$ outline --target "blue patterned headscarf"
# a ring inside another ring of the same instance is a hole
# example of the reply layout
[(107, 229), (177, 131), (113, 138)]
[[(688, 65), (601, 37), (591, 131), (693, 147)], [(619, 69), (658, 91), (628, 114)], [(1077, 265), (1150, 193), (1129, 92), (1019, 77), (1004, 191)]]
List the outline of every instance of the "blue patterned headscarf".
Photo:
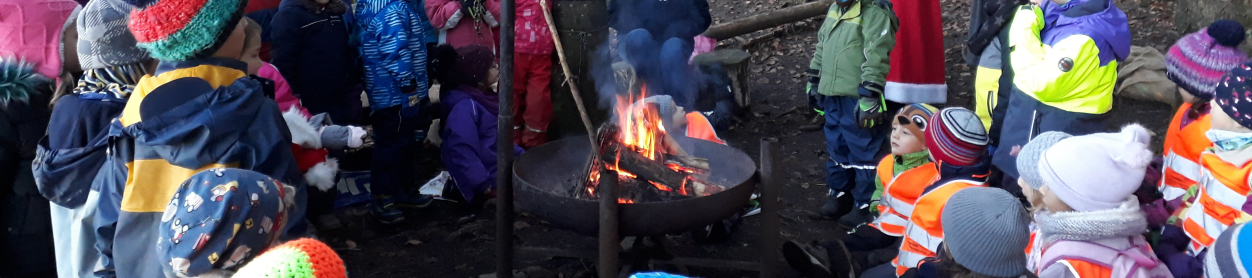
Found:
[(167, 277), (194, 277), (216, 270), (234, 270), (275, 244), (286, 222), (287, 207), (290, 201), (286, 196), (292, 189), (265, 175), (247, 170), (228, 168), (219, 168), (202, 171), (193, 176), (182, 184), (162, 215), (157, 246)]

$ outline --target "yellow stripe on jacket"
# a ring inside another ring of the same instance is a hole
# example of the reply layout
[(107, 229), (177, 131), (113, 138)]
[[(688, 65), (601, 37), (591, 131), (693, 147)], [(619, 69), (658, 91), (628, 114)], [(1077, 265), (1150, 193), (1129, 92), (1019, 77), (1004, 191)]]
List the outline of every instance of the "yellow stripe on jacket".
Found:
[(1010, 28), (1009, 41), (1014, 78), (1016, 88), (1046, 104), (1066, 111), (1091, 114), (1103, 114), (1111, 109), (1114, 89), (1116, 83), (1118, 62), (1114, 60), (1102, 66), (1099, 56), (1100, 50), (1092, 38), (1079, 34), (1072, 35), (1051, 45), (1046, 45), (1041, 42), (1039, 33), (1044, 25), (1042, 11), (1036, 6), (1028, 5), (1018, 11)]

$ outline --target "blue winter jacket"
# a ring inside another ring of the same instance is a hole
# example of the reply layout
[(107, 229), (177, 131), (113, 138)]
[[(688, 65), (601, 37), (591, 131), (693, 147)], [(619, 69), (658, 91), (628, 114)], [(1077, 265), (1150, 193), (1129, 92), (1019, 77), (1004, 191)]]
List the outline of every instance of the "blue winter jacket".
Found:
[(412, 8), (412, 4), (404, 0), (364, 0), (357, 3), (354, 17), (361, 42), (361, 50), (365, 72), (366, 93), (369, 97), (371, 109), (375, 111), (403, 104), (405, 108), (419, 105), (421, 99), (426, 97), (429, 86), (427, 75), (427, 51), (425, 46), (426, 24), (421, 23), (421, 18)]
[(270, 22), (272, 43), (270, 53), (271, 63), (280, 71), (291, 87), (292, 92), (307, 103), (312, 100), (329, 101), (341, 101), (352, 93), (352, 87), (360, 83), (359, 71), (356, 50), (349, 42), (349, 32), (343, 15), (349, 13), (349, 6), (340, 0), (331, 0), (325, 5), (316, 4), (314, 0), (284, 0)]
[(155, 76), (147, 76), (139, 82), (120, 118), (111, 124), (108, 136), (110, 154), (92, 186), (100, 193), (100, 204), (95, 220), (99, 248), (104, 269), (98, 275), (106, 277), (163, 277), (162, 264), (154, 247), (160, 230), (172, 228), (160, 225), (160, 217), (183, 181), (205, 169), (226, 167), (252, 170), (275, 178), (296, 188), (296, 206), (288, 213), (289, 219), (284, 238), (304, 236), (305, 183), (291, 152), (291, 136), (276, 103), (264, 96), (259, 83), (245, 77), (246, 63), (231, 59), (209, 58), (195, 61), (161, 62)]
[(115, 98), (105, 94), (72, 94), (61, 98), (55, 105), (49, 126), (57, 127), (48, 130), (47, 135), (39, 141), (36, 160), (33, 164), (34, 175), (41, 194), (50, 201), (64, 207), (73, 208), (83, 204), (91, 188), (91, 182), (106, 160), (107, 138), (110, 123), (120, 115), (126, 103), (126, 99)]
[[(445, 124), (439, 135), (444, 140), (441, 146), (442, 160), (464, 198), (472, 201), (477, 194), (481, 194), (496, 188), (497, 152), (498, 103), (493, 103), (497, 96), (485, 96), (477, 89), (467, 86), (462, 86), (448, 93), (447, 97), (442, 99), (440, 105), (444, 113)], [(521, 147), (513, 146), (515, 153), (520, 155), (522, 151)]]

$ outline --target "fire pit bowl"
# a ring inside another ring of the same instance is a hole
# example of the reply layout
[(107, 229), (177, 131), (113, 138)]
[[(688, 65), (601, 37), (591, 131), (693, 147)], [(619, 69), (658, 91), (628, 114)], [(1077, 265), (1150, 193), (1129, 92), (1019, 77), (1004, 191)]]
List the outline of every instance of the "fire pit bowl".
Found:
[[(746, 204), (757, 183), (756, 165), (748, 155), (731, 147), (707, 141), (687, 138), (675, 138), (681, 146), (694, 156), (707, 158), (711, 168), (708, 182), (726, 187), (725, 191), (706, 196), (680, 200), (619, 204), (620, 236), (643, 236), (679, 233), (710, 224), (729, 216)], [(513, 176), (516, 189), (515, 203), (519, 209), (547, 221), (556, 227), (594, 236), (598, 233), (599, 206), (597, 200), (575, 198), (569, 195), (572, 189), (579, 187), (589, 166), (590, 144), (585, 136), (562, 139), (531, 149), (516, 159)]]

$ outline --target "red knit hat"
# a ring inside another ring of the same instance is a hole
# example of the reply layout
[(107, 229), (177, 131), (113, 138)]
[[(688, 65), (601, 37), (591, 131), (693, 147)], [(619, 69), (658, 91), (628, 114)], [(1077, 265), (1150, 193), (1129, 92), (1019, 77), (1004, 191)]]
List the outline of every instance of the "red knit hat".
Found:
[(933, 159), (937, 162), (958, 166), (968, 166), (976, 164), (983, 155), (989, 140), (987, 134), (978, 117), (970, 109), (958, 108), (946, 108), (934, 114), (930, 120), (930, 124), (926, 132), (926, 145)]

